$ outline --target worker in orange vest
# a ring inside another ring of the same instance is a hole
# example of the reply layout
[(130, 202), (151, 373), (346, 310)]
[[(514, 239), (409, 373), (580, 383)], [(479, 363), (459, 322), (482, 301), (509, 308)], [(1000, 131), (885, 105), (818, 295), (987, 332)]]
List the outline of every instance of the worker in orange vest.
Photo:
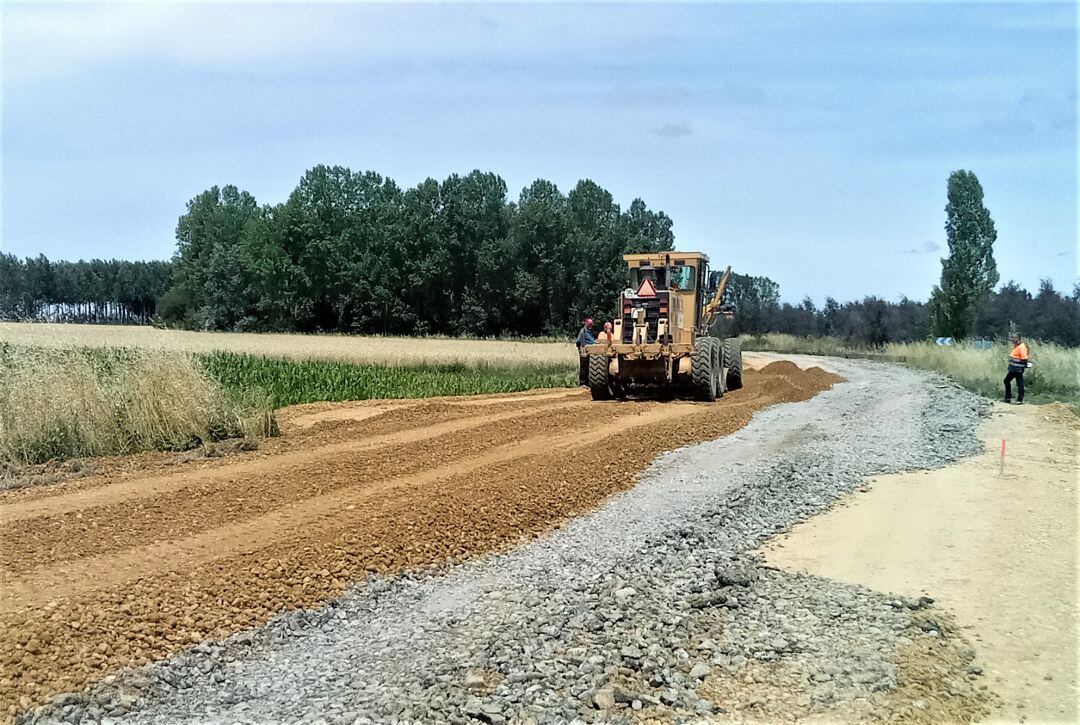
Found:
[(1009, 357), (1007, 374), (1004, 380), (1005, 392), (1004, 403), (1012, 403), (1012, 387), (1011, 382), (1015, 379), (1017, 383), (1017, 404), (1022, 404), (1024, 399), (1024, 371), (1030, 366), (1028, 349), (1018, 333), (1012, 337), (1013, 347)]
[(604, 344), (610, 348), (613, 344), (614, 340), (612, 332), (612, 322), (608, 321), (603, 324), (603, 330), (598, 337), (596, 341)]

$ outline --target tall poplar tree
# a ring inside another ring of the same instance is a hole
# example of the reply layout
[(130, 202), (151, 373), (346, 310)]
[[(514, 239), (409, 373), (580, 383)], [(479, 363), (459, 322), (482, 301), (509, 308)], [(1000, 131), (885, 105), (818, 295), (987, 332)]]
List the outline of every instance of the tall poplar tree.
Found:
[(983, 189), (975, 174), (964, 169), (951, 173), (948, 182), (948, 202), (946, 208), (946, 229), (949, 254), (942, 262), (941, 282), (932, 289), (930, 304), (931, 327), (936, 335), (961, 339), (969, 336), (974, 327), (977, 314), (999, 280), (999, 276), (993, 254), (993, 245), (997, 235), (993, 221), (983, 202)]

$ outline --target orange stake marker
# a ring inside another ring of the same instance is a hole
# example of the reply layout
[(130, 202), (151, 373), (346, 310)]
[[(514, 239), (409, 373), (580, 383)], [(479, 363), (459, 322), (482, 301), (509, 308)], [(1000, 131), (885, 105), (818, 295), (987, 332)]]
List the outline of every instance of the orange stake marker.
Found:
[(1005, 456), (1006, 454), (1006, 440), (1002, 438), (1001, 447), (1000, 474), (1003, 476)]

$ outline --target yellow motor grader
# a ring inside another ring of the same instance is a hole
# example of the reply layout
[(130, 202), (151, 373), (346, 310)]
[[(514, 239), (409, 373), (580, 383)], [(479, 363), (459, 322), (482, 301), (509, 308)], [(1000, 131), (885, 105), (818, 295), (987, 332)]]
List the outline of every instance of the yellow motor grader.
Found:
[(625, 255), (631, 285), (621, 294), (610, 340), (603, 338), (582, 349), (588, 360), (586, 381), (594, 401), (650, 393), (666, 397), (682, 396), (704, 401), (714, 401), (726, 391), (742, 387), (743, 371), (741, 350), (737, 339), (726, 335), (733, 309), (722, 306), (721, 301), (731, 273), (730, 266), (722, 273), (708, 271), (708, 256), (699, 252), (663, 252)]

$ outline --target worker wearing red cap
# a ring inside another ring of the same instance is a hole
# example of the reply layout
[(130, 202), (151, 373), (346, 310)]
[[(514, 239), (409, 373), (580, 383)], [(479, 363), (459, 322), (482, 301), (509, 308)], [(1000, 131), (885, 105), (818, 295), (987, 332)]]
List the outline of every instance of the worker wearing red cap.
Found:
[(579, 353), (579, 384), (583, 385), (587, 385), (588, 375), (588, 358), (584, 350), (585, 346), (593, 344), (595, 340), (592, 330), (593, 323), (593, 319), (590, 317), (585, 319), (584, 324), (577, 336), (576, 343)]

